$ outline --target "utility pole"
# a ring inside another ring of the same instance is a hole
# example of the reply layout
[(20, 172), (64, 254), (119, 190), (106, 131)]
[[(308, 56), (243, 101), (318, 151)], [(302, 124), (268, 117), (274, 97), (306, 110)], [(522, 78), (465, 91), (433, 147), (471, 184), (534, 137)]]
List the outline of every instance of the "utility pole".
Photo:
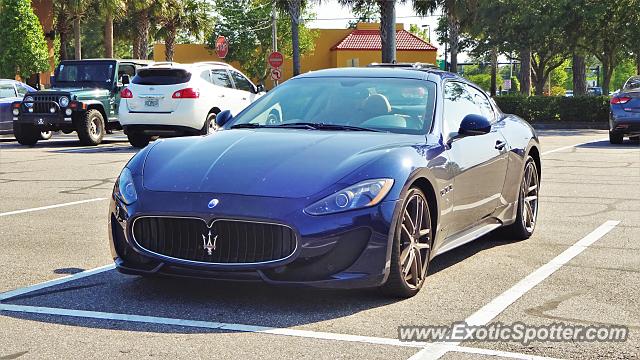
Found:
[[(277, 21), (276, 4), (275, 0), (273, 1), (272, 14), (272, 50), (273, 52), (277, 52), (278, 48), (277, 43)], [(278, 80), (273, 80), (274, 84), (274, 87), (278, 85)]]

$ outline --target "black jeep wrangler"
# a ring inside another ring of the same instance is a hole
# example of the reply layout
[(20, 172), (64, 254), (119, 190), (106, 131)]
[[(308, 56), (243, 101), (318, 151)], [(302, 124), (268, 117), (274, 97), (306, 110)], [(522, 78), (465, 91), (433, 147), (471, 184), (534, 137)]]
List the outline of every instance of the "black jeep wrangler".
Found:
[(149, 65), (149, 61), (141, 60), (93, 59), (89, 60), (69, 60), (61, 62), (51, 78), (51, 89), (27, 93), (21, 102), (12, 103), (14, 134), (19, 143), (25, 145), (35, 145), (40, 138), (40, 133), (44, 131), (61, 131), (66, 134), (76, 131), (82, 145), (97, 145), (101, 143), (107, 130), (121, 129), (117, 116), (121, 90), (136, 73), (139, 68)]

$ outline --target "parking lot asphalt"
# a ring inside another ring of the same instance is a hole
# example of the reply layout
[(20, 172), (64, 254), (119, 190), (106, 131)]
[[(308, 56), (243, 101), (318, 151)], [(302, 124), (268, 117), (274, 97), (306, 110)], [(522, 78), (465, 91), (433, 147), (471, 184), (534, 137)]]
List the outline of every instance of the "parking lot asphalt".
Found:
[[(486, 319), (485, 305), (499, 304), (491, 321), (506, 323), (521, 322), (537, 326), (560, 322), (577, 325), (623, 325), (631, 331), (626, 342), (535, 342), (525, 345), (515, 342), (464, 342), (443, 351), (441, 359), (528, 358), (532, 356), (579, 359), (640, 359), (640, 146), (629, 142), (612, 147), (606, 139), (606, 130), (547, 130), (539, 132), (543, 149), (540, 209), (536, 233), (527, 241), (515, 242), (494, 233), (434, 259), (427, 282), (419, 295), (403, 301), (383, 298), (375, 290), (335, 291), (273, 287), (261, 284), (168, 279), (149, 279), (119, 274), (107, 266), (88, 276), (81, 272), (112, 264), (107, 241), (107, 208), (113, 182), (126, 162), (135, 152), (120, 133), (108, 137), (103, 146), (82, 148), (72, 136), (56, 136), (31, 148), (19, 146), (11, 137), (0, 138), (0, 344), (0, 359), (118, 357), (277, 359), (294, 358), (324, 359), (345, 358), (388, 359), (433, 358), (432, 344), (414, 344), (398, 341), (398, 325), (446, 325), (478, 315)], [(521, 291), (511, 303), (500, 300), (533, 273), (552, 264), (553, 271)], [(32, 290), (29, 286), (69, 276), (75, 276)], [(557, 256), (567, 251), (574, 252), (564, 263), (554, 263)], [(596, 237), (589, 235), (604, 224), (609, 227)], [(586, 238), (594, 241), (585, 246), (576, 243)]]

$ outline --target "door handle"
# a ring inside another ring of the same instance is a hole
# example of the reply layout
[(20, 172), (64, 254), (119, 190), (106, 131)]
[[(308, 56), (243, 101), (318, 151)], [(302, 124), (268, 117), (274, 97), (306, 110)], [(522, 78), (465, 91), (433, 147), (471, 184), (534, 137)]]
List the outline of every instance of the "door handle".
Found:
[(223, 94), (219, 95), (219, 97), (224, 98), (225, 96), (226, 95)]
[(505, 141), (497, 140), (495, 145), (495, 149), (502, 150), (503, 150), (506, 145), (506, 143)]

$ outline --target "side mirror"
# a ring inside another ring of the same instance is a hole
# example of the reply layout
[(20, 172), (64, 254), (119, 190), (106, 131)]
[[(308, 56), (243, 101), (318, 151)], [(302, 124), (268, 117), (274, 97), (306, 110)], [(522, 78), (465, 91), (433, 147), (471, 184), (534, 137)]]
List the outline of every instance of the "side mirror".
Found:
[(123, 74), (121, 78), (121, 82), (123, 86), (130, 84), (130, 78), (128, 74)]
[(230, 111), (228, 110), (224, 110), (216, 115), (216, 119), (215, 120), (216, 124), (219, 128), (223, 126), (230, 121), (233, 117)]
[(462, 121), (458, 132), (460, 136), (473, 136), (486, 134), (491, 131), (491, 122), (485, 117), (481, 115), (473, 114), (469, 114), (464, 117)]
[(256, 94), (260, 93), (265, 91), (265, 88), (263, 84), (258, 84), (256, 87)]

